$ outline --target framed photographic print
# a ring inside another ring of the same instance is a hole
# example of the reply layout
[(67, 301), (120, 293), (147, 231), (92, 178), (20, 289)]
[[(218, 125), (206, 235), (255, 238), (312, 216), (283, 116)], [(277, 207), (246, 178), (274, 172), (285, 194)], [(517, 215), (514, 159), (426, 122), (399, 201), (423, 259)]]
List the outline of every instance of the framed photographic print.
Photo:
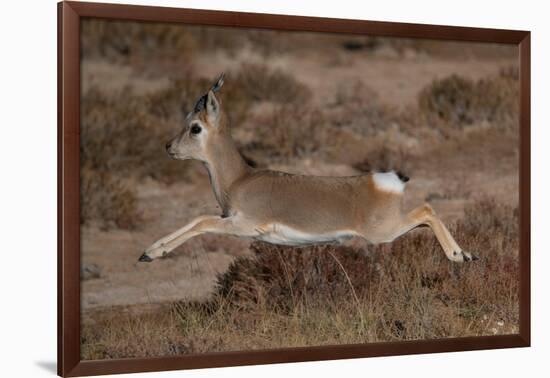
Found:
[(424, 353), (530, 346), (530, 34), (526, 31), (503, 30), (91, 3), (61, 2), (58, 6), (59, 201), (58, 298), (58, 374), (75, 376)]

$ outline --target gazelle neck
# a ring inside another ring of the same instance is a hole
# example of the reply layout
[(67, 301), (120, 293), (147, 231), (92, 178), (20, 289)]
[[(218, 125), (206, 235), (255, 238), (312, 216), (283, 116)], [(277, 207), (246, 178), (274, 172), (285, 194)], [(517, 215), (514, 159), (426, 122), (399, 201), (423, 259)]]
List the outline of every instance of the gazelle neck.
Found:
[(250, 167), (247, 165), (228, 132), (219, 136), (209, 147), (206, 160), (204, 162), (209, 174), (212, 187), (217, 200), (223, 210), (224, 214), (229, 210), (229, 189), (235, 182), (249, 173)]

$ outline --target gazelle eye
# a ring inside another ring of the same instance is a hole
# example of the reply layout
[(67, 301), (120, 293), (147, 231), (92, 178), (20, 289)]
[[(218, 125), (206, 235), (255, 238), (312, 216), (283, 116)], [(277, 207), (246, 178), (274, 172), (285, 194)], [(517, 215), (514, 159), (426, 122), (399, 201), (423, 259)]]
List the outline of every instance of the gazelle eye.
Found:
[(202, 130), (200, 126), (196, 125), (193, 125), (191, 128), (191, 133), (194, 134), (199, 134), (201, 131)]

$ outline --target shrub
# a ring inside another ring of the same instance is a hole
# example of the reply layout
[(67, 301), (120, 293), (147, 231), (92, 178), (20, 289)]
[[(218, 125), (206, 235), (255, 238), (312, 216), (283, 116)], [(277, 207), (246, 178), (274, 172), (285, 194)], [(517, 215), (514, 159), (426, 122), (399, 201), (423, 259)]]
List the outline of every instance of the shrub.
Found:
[(255, 101), (269, 101), (282, 104), (293, 103), (298, 103), (302, 104), (307, 101), (310, 93), (308, 88), (304, 85), (298, 82), (294, 77), (287, 73), (279, 70), (271, 70), (268, 66), (259, 64), (243, 64), (233, 80), (248, 97)]
[(519, 86), (516, 78), (504, 71), (500, 76), (474, 81), (455, 75), (434, 81), (420, 92), (418, 102), (420, 111), (436, 117), (454, 127), (460, 127), (477, 122), (487, 122), (500, 127), (512, 127), (517, 121), (519, 106)]
[(353, 85), (344, 86), (339, 88), (336, 92), (333, 101), (324, 110), (324, 114), (328, 122), (335, 127), (340, 128), (347, 128), (359, 135), (366, 136), (371, 136), (379, 132), (386, 132), (390, 126), (397, 123), (399, 112), (395, 109), (380, 102), (375, 92), (370, 88), (359, 81)]
[(87, 223), (91, 221), (97, 221), (102, 229), (107, 229), (114, 226), (124, 229), (131, 229), (136, 227), (141, 220), (141, 214), (138, 212), (136, 204), (136, 195), (134, 190), (120, 179), (110, 173), (98, 171), (84, 167), (81, 171), (80, 192), (81, 199), (80, 208), (81, 223)]
[(121, 96), (108, 96), (95, 89), (91, 89), (82, 97), (81, 118), (81, 162), (92, 169), (123, 177), (151, 177), (163, 182), (170, 183), (186, 178), (186, 165), (179, 161), (171, 160), (164, 151), (164, 145), (178, 130), (177, 126), (172, 122), (159, 116), (161, 109), (154, 110), (150, 109), (153, 103), (146, 97), (127, 94), (121, 101)]
[(254, 118), (253, 140), (241, 147), (244, 154), (255, 160), (262, 162), (268, 162), (289, 160), (297, 157), (310, 156), (320, 149), (326, 136), (330, 131), (329, 127), (323, 125), (322, 114), (307, 106), (287, 105), (278, 105)]
[(434, 113), (442, 119), (457, 124), (474, 122), (470, 111), (474, 95), (474, 84), (469, 80), (455, 75), (444, 79), (435, 81), (427, 88), (422, 91), (419, 96), (419, 107), (424, 110), (430, 113)]
[[(369, 281), (375, 273), (371, 258), (367, 257), (348, 247), (318, 246), (303, 248), (289, 248), (257, 242), (251, 245), (255, 258), (240, 258), (233, 262), (225, 273), (219, 276), (217, 282), (218, 294), (242, 308), (265, 307), (271, 309), (289, 311), (299, 303), (341, 299), (347, 298), (353, 301), (353, 292), (364, 292)], [(342, 270), (336, 260), (342, 264)]]

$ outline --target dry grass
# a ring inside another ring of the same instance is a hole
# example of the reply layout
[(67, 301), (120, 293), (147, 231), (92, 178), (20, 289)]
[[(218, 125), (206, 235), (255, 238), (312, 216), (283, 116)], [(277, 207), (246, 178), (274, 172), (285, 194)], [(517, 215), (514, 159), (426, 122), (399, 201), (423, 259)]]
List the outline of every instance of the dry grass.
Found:
[(189, 348), (186, 348), (179, 331), (179, 321), (168, 308), (161, 308), (153, 313), (137, 314), (122, 311), (119, 307), (96, 315), (94, 322), (90, 323), (83, 323), (81, 331), (81, 356), (87, 359), (98, 359), (119, 358), (123, 356), (161, 356), (178, 355), (189, 353)]
[(466, 209), (464, 218), (450, 227), (465, 249), (475, 251), (482, 259), (471, 264), (454, 264), (446, 259), (432, 234), (424, 230), (414, 231), (391, 244), (372, 247), (367, 251), (343, 246), (318, 246), (303, 248), (280, 247), (256, 242), (251, 247), (255, 254), (253, 258), (237, 258), (226, 273), (219, 276), (216, 290), (209, 301), (176, 303), (153, 312), (136, 316), (114, 310), (95, 316), (93, 325), (84, 325), (82, 332), (83, 359), (159, 356), (220, 351), (332, 344), (422, 339), (514, 333), (518, 326), (518, 209), (482, 199)]

